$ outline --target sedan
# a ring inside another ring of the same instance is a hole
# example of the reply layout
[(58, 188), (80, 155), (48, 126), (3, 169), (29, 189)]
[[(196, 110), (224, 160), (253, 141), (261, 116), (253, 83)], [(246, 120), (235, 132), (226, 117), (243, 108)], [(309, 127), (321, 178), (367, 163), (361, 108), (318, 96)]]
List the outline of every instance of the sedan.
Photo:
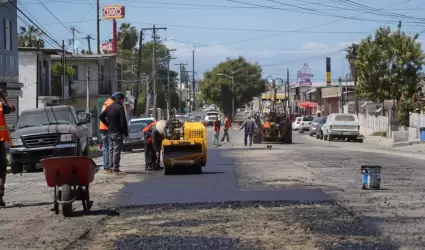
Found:
[(313, 136), (316, 135), (317, 131), (317, 126), (321, 118), (322, 117), (314, 117), (314, 118), (309, 127), (309, 136)]
[(129, 136), (129, 140), (124, 141), (123, 148), (124, 151), (130, 151), (130, 152), (134, 149), (144, 149), (145, 142), (144, 139), (143, 130), (147, 125), (144, 123), (133, 123), (128, 125)]

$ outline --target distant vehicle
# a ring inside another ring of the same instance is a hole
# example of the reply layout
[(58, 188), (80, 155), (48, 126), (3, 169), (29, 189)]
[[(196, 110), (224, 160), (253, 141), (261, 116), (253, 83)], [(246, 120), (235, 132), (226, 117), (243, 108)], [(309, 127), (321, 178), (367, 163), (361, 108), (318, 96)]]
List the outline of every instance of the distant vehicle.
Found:
[(143, 118), (134, 118), (129, 121), (129, 124), (142, 123), (146, 124), (147, 126), (151, 124), (151, 123), (155, 121), (155, 119), (151, 117), (147, 117)]
[(219, 112), (215, 111), (210, 111), (206, 113), (204, 117), (204, 122), (206, 126), (212, 125), (215, 120), (219, 117)]
[(41, 167), (40, 160), (49, 157), (72, 156), (88, 156), (89, 147), (89, 143), (87, 122), (90, 122), (90, 115), (82, 119), (78, 119), (75, 109), (71, 106), (62, 105), (60, 106), (48, 107), (25, 110), (20, 115), (16, 130), (11, 135), (12, 146), (10, 148), (10, 160), (12, 173), (22, 173), (25, 165), (27, 170), (33, 171)]
[(301, 118), (300, 125), (301, 123), (299, 130), (297, 130), (301, 133), (305, 132), (303, 131), (308, 131), (310, 127), (310, 125), (312, 122), (314, 118), (313, 116), (302, 116)]
[(309, 127), (309, 136), (314, 136), (316, 134), (317, 130), (317, 126), (321, 118), (316, 116), (311, 123)]
[(351, 141), (356, 141), (362, 143), (364, 138), (360, 136), (360, 125), (356, 115), (352, 114), (336, 113), (332, 113), (334, 114), (329, 115), (325, 124), (322, 125), (321, 130), (323, 134), (323, 139), (331, 141), (335, 139), (339, 139)]
[(128, 125), (129, 139), (129, 140), (123, 142), (123, 150), (126, 151), (130, 151), (130, 152), (134, 149), (143, 149), (145, 144), (143, 133), (143, 129), (147, 126), (149, 126), (145, 123), (133, 123)]
[(302, 117), (296, 117), (295, 121), (292, 123), (292, 129), (296, 131), (300, 129), (301, 127), (301, 123)]
[(318, 123), (316, 125), (316, 139), (323, 139), (323, 134), (321, 130), (321, 126), (322, 128), (323, 124), (325, 124), (327, 120), (327, 116), (322, 116), (321, 118), (320, 116)]

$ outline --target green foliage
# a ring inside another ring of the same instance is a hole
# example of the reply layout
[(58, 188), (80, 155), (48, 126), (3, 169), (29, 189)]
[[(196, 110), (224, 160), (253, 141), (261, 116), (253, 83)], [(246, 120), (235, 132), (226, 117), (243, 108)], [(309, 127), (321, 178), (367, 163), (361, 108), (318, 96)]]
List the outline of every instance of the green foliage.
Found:
[(398, 106), (396, 115), (396, 119), (399, 125), (405, 126), (406, 127), (410, 126), (410, 120), (409, 122), (410, 114), (411, 113), (419, 113), (423, 107), (423, 103), (421, 99), (421, 97), (417, 92), (410, 97), (403, 100)]
[(376, 31), (374, 39), (370, 36), (366, 39), (362, 40), (357, 51), (357, 59), (355, 63), (355, 68), (357, 72), (358, 87), (357, 94), (361, 97), (380, 103), (387, 99), (401, 100), (402, 96), (410, 97), (419, 91), (419, 76), (425, 57), (420, 45), (415, 38), (407, 35), (399, 29), (393, 32), (388, 28), (380, 28)]
[(405, 124), (406, 118), (421, 102), (417, 95), (421, 90), (419, 83), (422, 66), (424, 63), (425, 57), (420, 44), (417, 40), (417, 36), (412, 37), (402, 32), (399, 24), (399, 28), (395, 31), (391, 31), (390, 27), (380, 28), (376, 31), (374, 38), (370, 36), (362, 40), (357, 49), (355, 57), (353, 58), (354, 54), (349, 55), (354, 67), (358, 82), (356, 92), (359, 97), (366, 98), (381, 104), (384, 100), (396, 100), (401, 105), (398, 109), (398, 120), (401, 124)]
[[(52, 83), (52, 94), (57, 96), (61, 96), (62, 94), (62, 81), (61, 77), (63, 73), (63, 67), (62, 63), (58, 62), (56, 62), (51, 65)], [(72, 84), (72, 79), (76, 72), (75, 71), (70, 65), (66, 65), (66, 77), (67, 77), (70, 84)], [(70, 92), (71, 100), (74, 100), (76, 91), (75, 90), (71, 88), (71, 94)]]
[(24, 27), (20, 27), (20, 31), (18, 34), (18, 47), (24, 47), (37, 48), (35, 47), (44, 48), (45, 44), (44, 40), (40, 38), (42, 34), (42, 31), (34, 26), (30, 25), (29, 24), (28, 28)]
[[(201, 93), (201, 98), (207, 103), (215, 103), (227, 114), (231, 114), (232, 100), (232, 90), (233, 90), (235, 101), (235, 108), (246, 103), (251, 101), (253, 97), (257, 96), (266, 90), (266, 83), (261, 77), (262, 70), (259, 65), (248, 62), (245, 58), (241, 56), (235, 59), (228, 58), (227, 60), (219, 64), (212, 70), (204, 73), (204, 80), (200, 83)], [(232, 80), (228, 77), (220, 76), (217, 74), (223, 74), (234, 77), (234, 86), (232, 86)]]
[[(59, 76), (63, 74), (63, 67), (62, 63), (58, 62), (56, 62), (51, 65), (51, 72), (53, 76)], [(66, 65), (66, 76), (71, 79), (72, 79), (76, 72), (75, 71), (70, 65)]]

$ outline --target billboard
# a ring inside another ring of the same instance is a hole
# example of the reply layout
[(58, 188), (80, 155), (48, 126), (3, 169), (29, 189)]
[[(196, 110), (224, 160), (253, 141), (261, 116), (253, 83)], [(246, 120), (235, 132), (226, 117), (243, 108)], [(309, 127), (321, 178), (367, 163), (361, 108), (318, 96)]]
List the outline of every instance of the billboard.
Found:
[(104, 20), (108, 20), (123, 19), (125, 16), (125, 7), (122, 5), (108, 5), (103, 8), (103, 18)]
[(113, 51), (112, 44), (113, 43), (109, 43), (109, 42), (107, 43), (102, 43), (102, 51), (106, 53), (111, 53)]

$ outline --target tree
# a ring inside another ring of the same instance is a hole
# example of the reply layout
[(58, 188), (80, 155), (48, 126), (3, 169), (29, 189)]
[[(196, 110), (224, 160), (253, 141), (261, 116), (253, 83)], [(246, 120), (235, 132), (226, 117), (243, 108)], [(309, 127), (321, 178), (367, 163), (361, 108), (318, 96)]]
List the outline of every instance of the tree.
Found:
[[(359, 45), (354, 43), (346, 49), (346, 59), (348, 60), (351, 78), (354, 83), (355, 89), (357, 89), (357, 74), (355, 66), (355, 63), (357, 59), (357, 53), (359, 46)], [(355, 102), (356, 110), (357, 115), (359, 112), (359, 104), (358, 95), (356, 95), (356, 104)]]
[(44, 48), (45, 44), (44, 40), (40, 38), (42, 34), (42, 31), (38, 28), (34, 26), (30, 25), (29, 24), (28, 28), (22, 26), (20, 27), (20, 31), (18, 34), (18, 46), (21, 47), (27, 47), (36, 48), (34, 47)]
[[(235, 59), (227, 58), (227, 60), (217, 65), (210, 71), (204, 73), (204, 80), (200, 82), (201, 93), (201, 97), (204, 101), (217, 104), (226, 114), (231, 114), (232, 100), (232, 95), (234, 95), (235, 101), (235, 108), (250, 101), (261, 93), (265, 91), (266, 87), (266, 83), (261, 77), (262, 69), (256, 62), (255, 64), (248, 62), (244, 57), (240, 56)], [(234, 77), (234, 86), (231, 86), (231, 78), (220, 76), (217, 74), (223, 74)]]
[(380, 28), (376, 32), (374, 38), (370, 36), (360, 42), (358, 49), (354, 65), (358, 83), (356, 91), (360, 97), (367, 98), (375, 102), (382, 103), (386, 100), (395, 100), (400, 105), (400, 101), (405, 102), (403, 108), (397, 110), (402, 113), (398, 115), (398, 122), (402, 125), (407, 125), (405, 118), (409, 113), (415, 110), (415, 102), (419, 101), (417, 95), (421, 89), (419, 84), (420, 80), (420, 73), (425, 60), (425, 56), (417, 39), (417, 35), (412, 37), (401, 31), (401, 23), (396, 31), (391, 31), (390, 27)]
[[(57, 96), (62, 96), (62, 81), (63, 67), (62, 63), (58, 62), (54, 62), (51, 67), (52, 81), (52, 95)], [(67, 78), (70, 85), (72, 84), (73, 77), (76, 73), (73, 67), (69, 65), (66, 65), (66, 78)], [(71, 88), (70, 96), (73, 98), (73, 92)]]
[(120, 27), (117, 35), (118, 37), (118, 46), (123, 50), (128, 50), (132, 51), (136, 46), (139, 38), (139, 35), (136, 28), (130, 24), (128, 23), (122, 23)]

